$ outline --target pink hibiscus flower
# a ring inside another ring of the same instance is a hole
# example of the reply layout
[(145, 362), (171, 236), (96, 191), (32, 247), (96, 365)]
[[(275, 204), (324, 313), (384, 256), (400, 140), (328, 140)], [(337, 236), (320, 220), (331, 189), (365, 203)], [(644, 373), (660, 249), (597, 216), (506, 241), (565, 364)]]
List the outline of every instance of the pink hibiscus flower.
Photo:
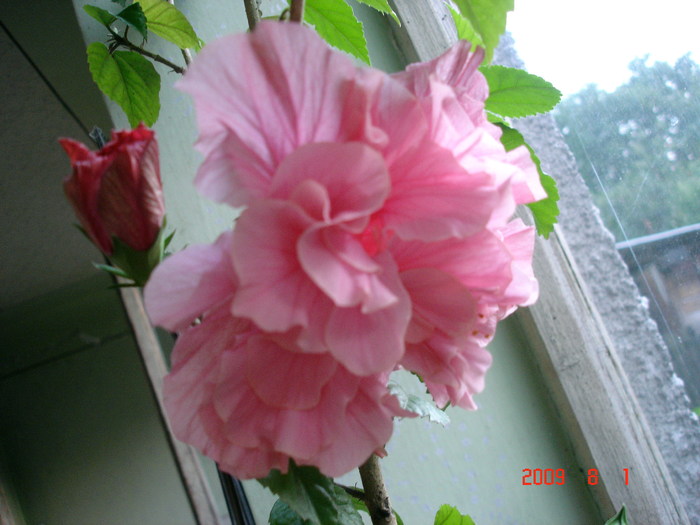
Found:
[(166, 386), (166, 402), (176, 435), (195, 445), (238, 477), (263, 477), (271, 467), (286, 470), (288, 459), (319, 467), (325, 474), (338, 475), (360, 464), (390, 437), (393, 416), (404, 415), (386, 389), (388, 374), (401, 366), (421, 375), (437, 402), (475, 408), (472, 395), (481, 390), (492, 356), (483, 348), (493, 336), (497, 321), (518, 305), (531, 303), (538, 291), (531, 267), (533, 231), (518, 221), (509, 222), (516, 203), (529, 202), (543, 194), (533, 163), (520, 151), (506, 153), (498, 139), (500, 131), (486, 120), (482, 106), (488, 89), (476, 68), (481, 57), (459, 43), (442, 57), (395, 76), (356, 67), (347, 57), (328, 48), (312, 30), (297, 24), (261, 23), (253, 34), (231, 36), (206, 46), (179, 85), (194, 97), (200, 131), (198, 146), (205, 158), (195, 181), (200, 192), (232, 206), (246, 206), (231, 232), (224, 234), (214, 246), (191, 248), (163, 263), (146, 289), (147, 306), (154, 322), (180, 332)]

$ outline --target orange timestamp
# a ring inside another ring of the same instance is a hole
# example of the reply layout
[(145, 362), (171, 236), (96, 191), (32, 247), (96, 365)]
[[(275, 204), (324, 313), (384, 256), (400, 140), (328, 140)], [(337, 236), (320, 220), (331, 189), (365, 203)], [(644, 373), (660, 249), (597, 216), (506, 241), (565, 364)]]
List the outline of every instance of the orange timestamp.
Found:
[[(564, 485), (566, 482), (566, 473), (565, 469), (535, 468), (536, 469), (526, 468), (522, 468), (522, 485)], [(598, 470), (593, 468), (587, 471), (586, 480), (588, 485), (597, 485), (599, 481), (599, 475)], [(629, 485), (629, 468), (622, 468), (623, 472), (625, 485)]]

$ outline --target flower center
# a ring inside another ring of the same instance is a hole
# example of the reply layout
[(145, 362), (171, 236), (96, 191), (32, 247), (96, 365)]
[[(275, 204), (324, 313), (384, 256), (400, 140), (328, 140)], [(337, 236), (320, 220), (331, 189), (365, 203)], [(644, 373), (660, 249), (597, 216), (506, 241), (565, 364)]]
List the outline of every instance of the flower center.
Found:
[(364, 231), (356, 235), (356, 238), (360, 243), (367, 254), (372, 257), (385, 249), (388, 241), (392, 236), (394, 232), (385, 230), (382, 219), (375, 215), (374, 214)]

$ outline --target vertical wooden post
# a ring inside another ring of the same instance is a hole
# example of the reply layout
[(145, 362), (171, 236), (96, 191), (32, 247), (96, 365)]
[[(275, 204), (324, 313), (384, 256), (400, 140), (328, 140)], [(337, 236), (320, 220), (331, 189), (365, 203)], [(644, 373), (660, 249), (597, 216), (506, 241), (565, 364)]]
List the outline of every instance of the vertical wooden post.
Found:
[(151, 388), (172, 450), (195, 517), (199, 525), (224, 525), (218, 514), (211, 492), (195, 450), (191, 447), (175, 439), (170, 431), (164, 412), (162, 390), (163, 379), (167, 373), (167, 366), (159, 343), (145, 311), (140, 290), (132, 287), (120, 288), (121, 298), (128, 317)]

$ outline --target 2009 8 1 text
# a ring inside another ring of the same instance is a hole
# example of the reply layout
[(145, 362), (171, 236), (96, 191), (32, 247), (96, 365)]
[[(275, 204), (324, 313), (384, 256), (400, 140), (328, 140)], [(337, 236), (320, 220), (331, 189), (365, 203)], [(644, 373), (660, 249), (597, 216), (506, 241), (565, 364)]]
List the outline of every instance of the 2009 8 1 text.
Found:
[[(566, 474), (565, 469), (535, 468), (536, 469), (524, 468), (522, 471), (522, 485), (564, 485), (566, 482)], [(599, 481), (599, 474), (597, 469), (588, 469), (586, 476), (586, 481), (588, 485), (597, 485)], [(623, 468), (625, 486), (629, 484), (629, 468)]]

